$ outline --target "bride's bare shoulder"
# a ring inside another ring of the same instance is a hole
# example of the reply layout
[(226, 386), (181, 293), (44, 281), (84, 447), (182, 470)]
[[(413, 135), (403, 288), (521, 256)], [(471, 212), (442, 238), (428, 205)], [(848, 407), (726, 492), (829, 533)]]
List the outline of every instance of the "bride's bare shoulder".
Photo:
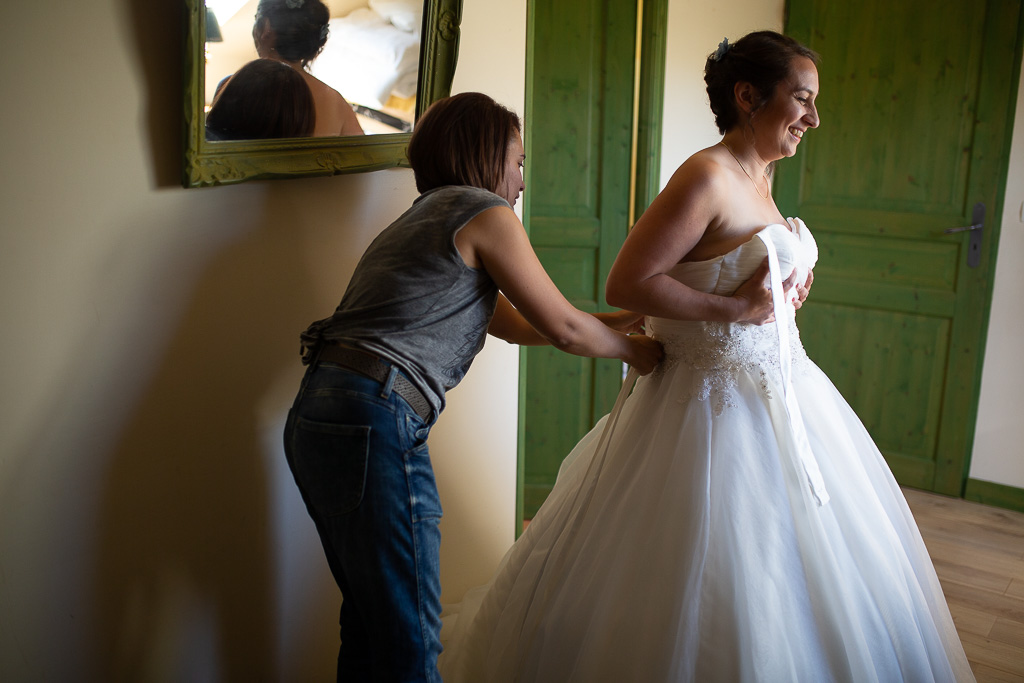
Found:
[(680, 165), (673, 174), (667, 186), (672, 185), (705, 191), (726, 190), (730, 180), (730, 176), (725, 167), (717, 146), (713, 146), (695, 153)]

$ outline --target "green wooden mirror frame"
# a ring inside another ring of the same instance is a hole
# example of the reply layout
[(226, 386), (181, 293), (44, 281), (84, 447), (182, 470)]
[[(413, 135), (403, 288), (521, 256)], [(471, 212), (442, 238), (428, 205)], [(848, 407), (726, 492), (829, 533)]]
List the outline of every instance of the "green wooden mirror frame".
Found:
[[(253, 179), (302, 177), (364, 172), (398, 166), (405, 163), (405, 152), (411, 133), (383, 134), (362, 136), (241, 141), (206, 141), (204, 128), (206, 11), (204, 0), (185, 0), (186, 11), (184, 107), (185, 162), (183, 172), (183, 186), (190, 187), (231, 184)], [(416, 113), (417, 118), (432, 102), (449, 95), (456, 65), (463, 0), (424, 0), (424, 19), (421, 37)]]

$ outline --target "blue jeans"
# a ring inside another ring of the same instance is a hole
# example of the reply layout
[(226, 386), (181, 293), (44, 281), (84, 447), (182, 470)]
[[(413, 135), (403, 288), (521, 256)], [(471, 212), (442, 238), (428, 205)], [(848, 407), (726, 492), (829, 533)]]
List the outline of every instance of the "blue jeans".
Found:
[(344, 597), (340, 615), (341, 644), (338, 659), (338, 681), (406, 682), (417, 681), (441, 682), (436, 663), (440, 652), (439, 522), (442, 513), (426, 442), (430, 427), (391, 388), (397, 367), (384, 384), (329, 362), (314, 362), (307, 371), (285, 428), (285, 454), (309, 513), (315, 523), (332, 572)]

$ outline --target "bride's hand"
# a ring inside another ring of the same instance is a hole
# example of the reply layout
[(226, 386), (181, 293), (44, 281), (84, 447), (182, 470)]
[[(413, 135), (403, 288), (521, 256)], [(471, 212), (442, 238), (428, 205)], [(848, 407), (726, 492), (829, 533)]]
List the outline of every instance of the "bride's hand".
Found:
[(662, 344), (652, 338), (638, 334), (628, 336), (630, 343), (630, 352), (628, 357), (624, 359), (629, 365), (637, 370), (640, 375), (646, 375), (652, 371), (662, 359), (664, 355)]
[(794, 308), (799, 309), (807, 298), (813, 281), (813, 271), (808, 269), (808, 274), (804, 284), (796, 284), (796, 290), (797, 296), (794, 302)]
[(741, 285), (731, 297), (741, 303), (741, 312), (736, 322), (763, 325), (774, 321), (774, 311), (771, 290), (767, 281), (769, 273), (769, 265), (767, 256), (749, 280)]

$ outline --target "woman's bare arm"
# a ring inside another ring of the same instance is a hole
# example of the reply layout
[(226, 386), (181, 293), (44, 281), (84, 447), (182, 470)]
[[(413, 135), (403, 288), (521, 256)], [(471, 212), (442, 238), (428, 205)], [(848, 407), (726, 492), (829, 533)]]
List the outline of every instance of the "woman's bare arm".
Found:
[[(511, 341), (539, 342), (541, 339), (561, 350), (579, 356), (618, 358), (630, 364), (643, 374), (650, 372), (661, 358), (662, 350), (658, 343), (644, 336), (631, 336), (615, 331), (593, 316), (575, 308), (564, 298), (542, 267), (517, 216), (509, 208), (497, 207), (481, 213), (460, 230), (456, 237), (456, 245), (468, 266), (486, 269), (508, 301), (500, 301), (489, 332)], [(520, 317), (535, 331), (531, 334), (515, 319)]]

